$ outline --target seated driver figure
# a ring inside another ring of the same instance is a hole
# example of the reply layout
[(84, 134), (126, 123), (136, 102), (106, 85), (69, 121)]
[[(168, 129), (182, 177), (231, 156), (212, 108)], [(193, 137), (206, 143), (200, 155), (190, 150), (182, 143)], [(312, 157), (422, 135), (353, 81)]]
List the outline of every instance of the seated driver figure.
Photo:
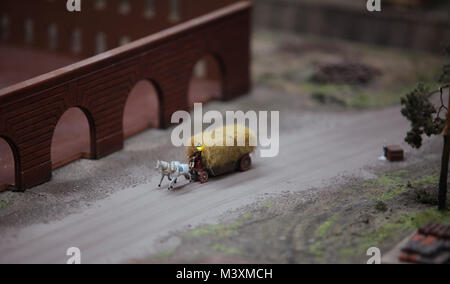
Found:
[(198, 151), (189, 156), (192, 164), (193, 162), (193, 165), (191, 165), (192, 168), (197, 170), (201, 170), (203, 169), (202, 160), (202, 152), (204, 148), (202, 144), (198, 144), (196, 148), (197, 150)]

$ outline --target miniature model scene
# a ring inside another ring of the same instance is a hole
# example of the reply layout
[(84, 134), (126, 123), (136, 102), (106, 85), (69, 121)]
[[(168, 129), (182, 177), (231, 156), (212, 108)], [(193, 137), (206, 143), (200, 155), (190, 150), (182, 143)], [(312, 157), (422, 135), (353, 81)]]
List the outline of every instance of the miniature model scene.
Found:
[(240, 265), (257, 264), (450, 264), (450, 222), (448, 184), (450, 149), (450, 13), (448, 1), (366, 1), (300, 0), (217, 0), (49, 1), (3, 0), (0, 6), (0, 264), (236, 264)]

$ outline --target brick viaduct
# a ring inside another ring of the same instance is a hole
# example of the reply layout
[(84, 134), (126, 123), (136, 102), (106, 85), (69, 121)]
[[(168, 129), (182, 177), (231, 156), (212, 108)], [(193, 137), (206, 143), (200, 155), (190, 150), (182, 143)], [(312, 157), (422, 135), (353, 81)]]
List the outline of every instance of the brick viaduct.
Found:
[(250, 63), (251, 3), (244, 0), (131, 43), (95, 56), (58, 70), (7, 88), (0, 90), (0, 137), (6, 140), (13, 151), (15, 162), (15, 187), (22, 190), (30, 188), (50, 180), (52, 174), (51, 147), (54, 130), (61, 116), (69, 109), (75, 107), (80, 108), (86, 115), (90, 125), (92, 158), (99, 159), (123, 148), (123, 113), (128, 94), (135, 84), (142, 80), (150, 80), (158, 91), (160, 121), (162, 127), (169, 127), (171, 115), (176, 111), (188, 109), (187, 95), (189, 82), (196, 62), (205, 55), (213, 55), (220, 64), (223, 72), (223, 100), (229, 100), (250, 90)]

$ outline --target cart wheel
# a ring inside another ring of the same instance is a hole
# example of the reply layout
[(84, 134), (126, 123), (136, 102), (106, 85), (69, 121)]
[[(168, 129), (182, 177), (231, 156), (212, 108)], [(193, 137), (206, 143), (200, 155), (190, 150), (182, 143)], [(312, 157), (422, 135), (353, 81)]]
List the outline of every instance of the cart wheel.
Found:
[(203, 170), (199, 172), (199, 178), (201, 183), (203, 184), (207, 182), (208, 182), (209, 176), (208, 172), (204, 170)]
[(239, 166), (239, 170), (243, 172), (246, 171), (247, 171), (251, 168), (252, 162), (251, 158), (249, 154), (246, 154), (241, 158)]

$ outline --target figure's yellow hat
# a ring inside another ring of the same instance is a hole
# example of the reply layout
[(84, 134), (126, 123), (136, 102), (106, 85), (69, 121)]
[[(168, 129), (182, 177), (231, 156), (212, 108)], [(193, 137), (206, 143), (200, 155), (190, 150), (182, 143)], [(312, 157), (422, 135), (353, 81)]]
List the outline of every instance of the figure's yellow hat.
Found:
[(204, 146), (202, 144), (198, 144), (197, 147), (196, 147), (199, 152), (202, 152), (204, 150)]

